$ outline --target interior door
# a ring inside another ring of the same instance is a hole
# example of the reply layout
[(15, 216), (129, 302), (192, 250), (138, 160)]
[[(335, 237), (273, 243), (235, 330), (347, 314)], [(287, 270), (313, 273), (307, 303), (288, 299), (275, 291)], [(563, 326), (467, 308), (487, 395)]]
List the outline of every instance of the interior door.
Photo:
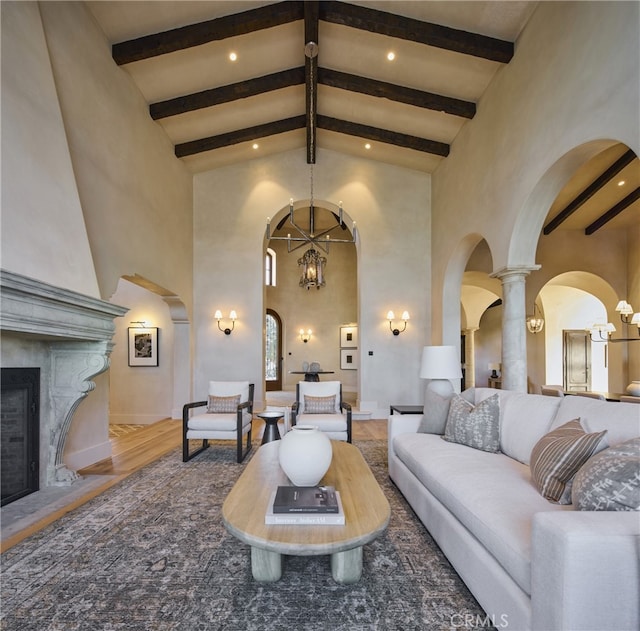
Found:
[(277, 391), (282, 390), (282, 326), (280, 317), (273, 309), (267, 309), (265, 324), (265, 379), (267, 391)]
[(568, 391), (589, 391), (591, 388), (591, 342), (589, 333), (583, 330), (563, 330), (563, 359), (564, 389)]

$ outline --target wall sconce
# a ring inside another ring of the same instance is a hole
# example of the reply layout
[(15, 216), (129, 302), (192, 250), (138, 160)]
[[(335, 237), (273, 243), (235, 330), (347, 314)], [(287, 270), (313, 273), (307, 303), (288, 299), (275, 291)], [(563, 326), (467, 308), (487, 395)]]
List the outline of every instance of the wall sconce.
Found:
[(398, 336), (402, 332), (406, 331), (407, 322), (410, 318), (409, 312), (405, 310), (402, 314), (401, 318), (404, 323), (403, 329), (395, 328), (393, 326), (393, 320), (395, 319), (394, 312), (390, 310), (387, 314), (387, 320), (389, 321), (389, 325), (390, 329), (394, 336)]
[(636, 314), (634, 314), (633, 307), (625, 300), (620, 300), (614, 310), (620, 314), (621, 321), (625, 324), (631, 324)]
[(300, 329), (299, 333), (300, 337), (301, 340), (305, 343), (307, 343), (311, 337), (312, 333), (312, 329), (308, 329), (306, 333), (305, 333), (304, 329)]
[(222, 328), (220, 325), (220, 321), (222, 318), (222, 314), (220, 310), (216, 310), (214, 317), (217, 321), (218, 329), (226, 334), (224, 335), (230, 335), (234, 329), (235, 325), (235, 320), (237, 319), (237, 315), (235, 310), (231, 310), (229, 316), (231, 323), (231, 327)]
[(130, 324), (135, 325), (140, 328), (148, 328), (147, 322), (145, 321), (131, 321)]

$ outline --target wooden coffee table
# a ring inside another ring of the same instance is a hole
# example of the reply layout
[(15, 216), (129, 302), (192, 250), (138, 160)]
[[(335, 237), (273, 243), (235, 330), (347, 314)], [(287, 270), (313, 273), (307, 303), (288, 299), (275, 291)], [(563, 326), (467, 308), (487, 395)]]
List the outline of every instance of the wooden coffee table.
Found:
[(362, 574), (363, 545), (373, 540), (386, 529), (390, 516), (390, 506), (359, 450), (351, 444), (340, 441), (332, 441), (333, 453), (332, 464), (320, 484), (334, 486), (340, 494), (345, 515), (345, 525), (266, 525), (264, 521), (271, 495), (279, 485), (290, 485), (289, 481), (279, 465), (278, 456), (280, 441), (262, 445), (225, 499), (222, 509), (223, 522), (230, 533), (251, 546), (251, 561), (253, 577), (256, 581), (270, 582), (280, 580), (282, 573), (282, 555), (331, 555), (331, 567), (334, 580), (345, 584), (357, 582)]

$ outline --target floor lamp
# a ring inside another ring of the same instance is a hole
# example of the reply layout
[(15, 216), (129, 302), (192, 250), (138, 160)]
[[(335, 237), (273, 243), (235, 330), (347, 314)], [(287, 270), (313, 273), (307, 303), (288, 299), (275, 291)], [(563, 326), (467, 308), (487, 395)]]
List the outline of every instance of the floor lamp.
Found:
[(449, 399), (455, 390), (450, 379), (462, 379), (461, 363), (455, 346), (426, 346), (423, 348), (420, 372), (420, 378), (431, 380), (427, 384), (425, 392), (425, 403), (430, 393), (436, 394), (443, 398)]

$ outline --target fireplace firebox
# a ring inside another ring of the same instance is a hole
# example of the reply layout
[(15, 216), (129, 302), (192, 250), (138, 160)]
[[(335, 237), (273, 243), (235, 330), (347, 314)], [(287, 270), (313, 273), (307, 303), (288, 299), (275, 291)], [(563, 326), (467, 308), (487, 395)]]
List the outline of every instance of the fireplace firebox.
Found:
[(0, 372), (1, 392), (0, 448), (1, 454), (1, 505), (3, 506), (39, 490), (39, 448), (40, 368), (2, 368)]

